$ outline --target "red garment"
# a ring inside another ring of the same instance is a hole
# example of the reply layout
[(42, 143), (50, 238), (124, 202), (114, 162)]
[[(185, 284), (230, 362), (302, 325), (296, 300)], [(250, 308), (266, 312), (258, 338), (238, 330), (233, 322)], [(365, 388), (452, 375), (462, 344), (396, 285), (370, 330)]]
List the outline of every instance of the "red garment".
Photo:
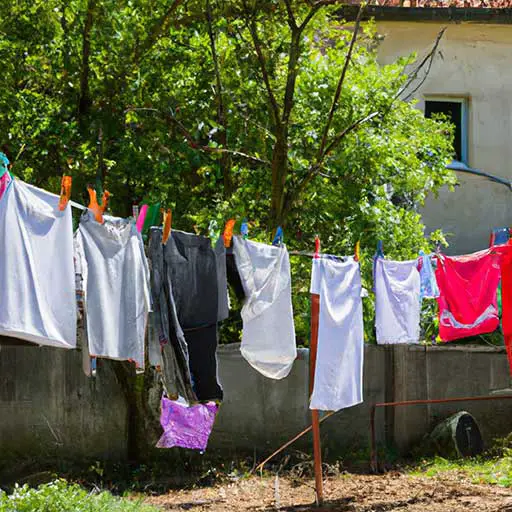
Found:
[(440, 292), (440, 296), (437, 300), (439, 308), (439, 336), (444, 342), (494, 331), (499, 326), (499, 316), (497, 304), (497, 290), (501, 275), (500, 262), (501, 257), (499, 252), (492, 249), (482, 251), (464, 256), (450, 257), (443, 255), (438, 256), (437, 261), (436, 277)]
[(502, 290), (502, 325), (504, 337), (509, 363), (511, 375), (512, 375), (512, 240), (509, 240), (508, 245), (498, 248), (502, 255), (501, 262)]

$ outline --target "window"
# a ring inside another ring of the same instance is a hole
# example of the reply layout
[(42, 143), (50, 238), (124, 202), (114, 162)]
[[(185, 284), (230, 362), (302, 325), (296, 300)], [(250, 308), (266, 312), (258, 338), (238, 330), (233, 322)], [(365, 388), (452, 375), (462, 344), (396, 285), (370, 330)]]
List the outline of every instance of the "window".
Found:
[(454, 141), (455, 159), (466, 164), (468, 158), (467, 127), (467, 103), (466, 99), (448, 98), (433, 97), (425, 100), (425, 116), (429, 118), (434, 117), (434, 115), (440, 113), (444, 114), (451, 123), (455, 126)]

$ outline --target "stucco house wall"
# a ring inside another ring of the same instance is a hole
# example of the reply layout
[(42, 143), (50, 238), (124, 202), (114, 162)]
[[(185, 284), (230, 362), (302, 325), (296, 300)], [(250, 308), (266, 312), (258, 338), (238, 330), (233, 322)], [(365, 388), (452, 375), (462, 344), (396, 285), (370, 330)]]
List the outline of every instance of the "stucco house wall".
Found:
[[(467, 99), (467, 129), (468, 157), (466, 162), (469, 166), (512, 181), (512, 27), (505, 25), (470, 23), (454, 23), (410, 20), (412, 21), (377, 21), (377, 29), (382, 38), (378, 51), (381, 64), (391, 63), (399, 57), (415, 52), (420, 59), (428, 53), (441, 29), (447, 27), (429, 75), (416, 94), (419, 109), (424, 110), (425, 97), (433, 99), (451, 97)], [(442, 190), (438, 198), (430, 197), (422, 210), (427, 233), (440, 227), (449, 235), (450, 247), (446, 252), (450, 254), (461, 254), (487, 248), (491, 229), (512, 225), (512, 191), (507, 187), (482, 178), (458, 172), (459, 184), (454, 192)]]

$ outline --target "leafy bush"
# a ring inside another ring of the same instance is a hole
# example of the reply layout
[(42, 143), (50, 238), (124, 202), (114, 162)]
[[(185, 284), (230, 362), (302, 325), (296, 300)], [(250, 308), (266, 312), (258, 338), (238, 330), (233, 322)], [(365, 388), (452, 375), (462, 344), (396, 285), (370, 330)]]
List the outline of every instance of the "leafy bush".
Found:
[(154, 512), (158, 509), (137, 502), (115, 497), (107, 492), (88, 492), (78, 485), (69, 483), (64, 480), (57, 480), (50, 483), (42, 485), (35, 489), (26, 485), (16, 486), (10, 495), (0, 490), (0, 512), (32, 512), (36, 511), (47, 512), (98, 512), (102, 511), (109, 512)]

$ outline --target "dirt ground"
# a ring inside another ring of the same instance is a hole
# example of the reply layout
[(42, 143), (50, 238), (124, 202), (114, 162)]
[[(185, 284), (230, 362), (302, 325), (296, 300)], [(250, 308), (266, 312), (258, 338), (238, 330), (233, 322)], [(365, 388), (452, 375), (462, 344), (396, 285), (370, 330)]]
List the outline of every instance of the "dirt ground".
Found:
[(294, 480), (288, 477), (254, 477), (212, 487), (181, 491), (174, 491), (164, 495), (150, 497), (146, 501), (164, 510), (190, 510), (194, 512), (206, 511), (210, 512), (225, 511), (284, 511), (295, 512), (318, 511), (375, 512), (399, 511), (404, 512), (463, 512), (470, 511), (489, 512), (512, 512), (512, 490), (490, 485), (476, 485), (467, 480), (463, 475), (454, 473), (432, 478), (408, 476), (397, 472), (380, 475), (363, 475), (343, 474), (325, 479), (324, 484), (324, 506), (320, 508), (315, 507), (314, 481), (308, 479)]

